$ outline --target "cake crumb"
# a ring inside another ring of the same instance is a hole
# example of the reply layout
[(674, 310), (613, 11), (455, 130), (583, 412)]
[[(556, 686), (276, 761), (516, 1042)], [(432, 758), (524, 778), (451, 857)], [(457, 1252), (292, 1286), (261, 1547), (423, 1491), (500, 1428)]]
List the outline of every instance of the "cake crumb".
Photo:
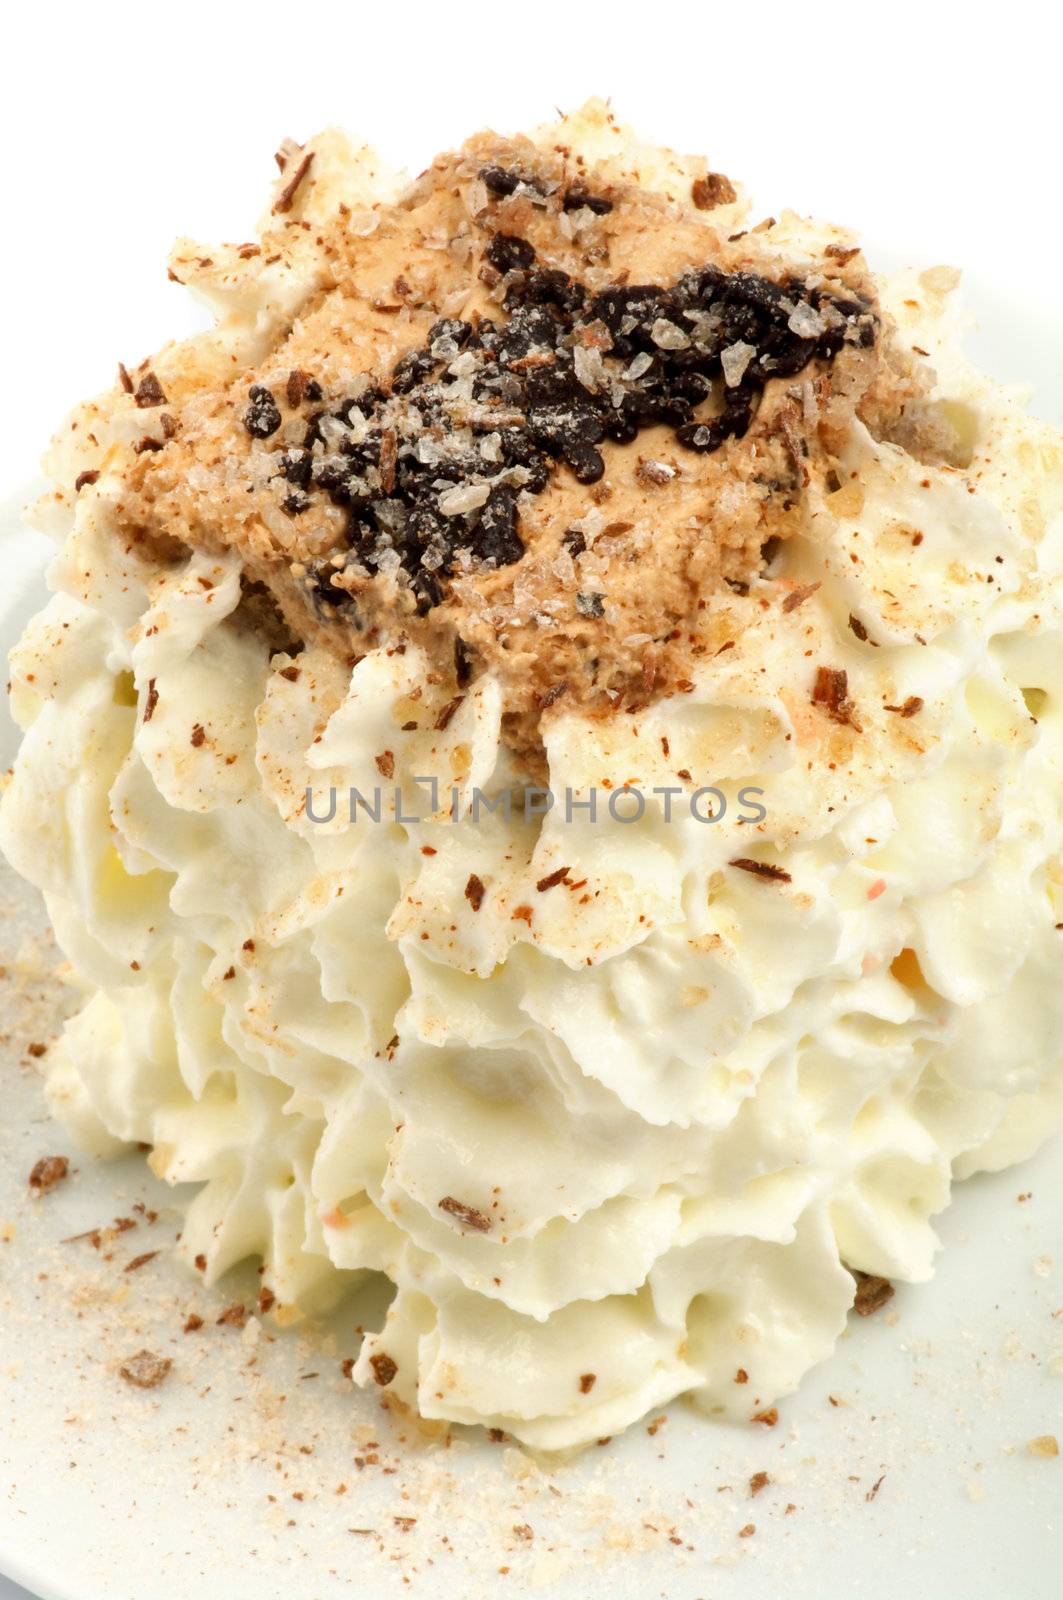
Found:
[(38, 1159), (29, 1176), (28, 1186), (32, 1194), (38, 1198), (66, 1179), (69, 1173), (69, 1162), (66, 1156), (50, 1156)]
[(120, 1376), (131, 1385), (143, 1389), (157, 1388), (166, 1378), (172, 1369), (172, 1360), (147, 1350), (143, 1349), (124, 1361), (119, 1370)]

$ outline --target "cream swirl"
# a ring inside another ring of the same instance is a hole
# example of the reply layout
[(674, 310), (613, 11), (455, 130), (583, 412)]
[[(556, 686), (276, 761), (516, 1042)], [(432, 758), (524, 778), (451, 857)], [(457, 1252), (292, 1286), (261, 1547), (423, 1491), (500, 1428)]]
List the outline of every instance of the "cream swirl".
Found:
[[(241, 603), (241, 564), (234, 554), (155, 562), (113, 539), (108, 472), (83, 494), (50, 575), (56, 594), (12, 654), (12, 705), (26, 735), (3, 804), (0, 837), (10, 860), (43, 891), (61, 943), (94, 993), (53, 1054), (51, 1098), (90, 1149), (145, 1140), (161, 1177), (197, 1184), (180, 1249), (212, 1278), (257, 1253), (283, 1321), (317, 1310), (368, 1273), (387, 1275), (397, 1290), (382, 1328), (368, 1334), (355, 1373), (433, 1418), (490, 1424), (544, 1449), (586, 1443), (687, 1391), (711, 1414), (744, 1419), (768, 1407), (832, 1349), (854, 1295), (849, 1267), (913, 1281), (928, 1278), (952, 1178), (1021, 1159), (1063, 1118), (1063, 993), (1055, 979), (1063, 911), (1063, 641), (1060, 440), (962, 363), (944, 278), (903, 277), (883, 292), (906, 337), (935, 353), (941, 401), (963, 417), (973, 452), (966, 468), (930, 468), (853, 423), (833, 494), (811, 486), (806, 528), (750, 592), (721, 602), (720, 626), (733, 642), (683, 693), (609, 721), (559, 709), (544, 725), (550, 788), (584, 802), (630, 783), (646, 797), (641, 817), (468, 809), (512, 785), (497, 684), (485, 673), (453, 710), (425, 653), (371, 651), (352, 668), (315, 643), (295, 657), (273, 653)], [(699, 821), (684, 802), (700, 784), (763, 790), (764, 820)], [(382, 819), (307, 816), (307, 793), (384, 792)], [(845, 713), (816, 689), (823, 664), (845, 676)], [(444, 803), (413, 820), (425, 777), (436, 778)]]

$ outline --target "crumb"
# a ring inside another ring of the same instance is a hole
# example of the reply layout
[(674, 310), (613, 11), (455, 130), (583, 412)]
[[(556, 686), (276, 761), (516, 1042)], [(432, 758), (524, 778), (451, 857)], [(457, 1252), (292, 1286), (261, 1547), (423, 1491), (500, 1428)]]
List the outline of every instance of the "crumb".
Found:
[(887, 1304), (893, 1297), (895, 1289), (888, 1279), (856, 1270), (852, 1273), (856, 1282), (856, 1289), (853, 1307), (857, 1314), (863, 1317), (871, 1315)]
[(466, 1228), (476, 1232), (487, 1233), (491, 1228), (491, 1220), (482, 1212), (473, 1207), (450, 1196), (444, 1196), (438, 1203), (439, 1209), (452, 1216)]
[(172, 1368), (171, 1358), (162, 1357), (146, 1350), (141, 1350), (126, 1360), (119, 1369), (121, 1377), (133, 1386), (144, 1389), (150, 1389), (158, 1386), (165, 1380)]
[(382, 1352), (378, 1352), (370, 1357), (369, 1363), (373, 1370), (374, 1377), (377, 1384), (382, 1387), (390, 1385), (398, 1371), (398, 1365), (390, 1356)]
[(69, 1171), (69, 1162), (66, 1156), (48, 1156), (37, 1161), (30, 1174), (28, 1184), (31, 1193), (38, 1197), (50, 1190), (67, 1178)]

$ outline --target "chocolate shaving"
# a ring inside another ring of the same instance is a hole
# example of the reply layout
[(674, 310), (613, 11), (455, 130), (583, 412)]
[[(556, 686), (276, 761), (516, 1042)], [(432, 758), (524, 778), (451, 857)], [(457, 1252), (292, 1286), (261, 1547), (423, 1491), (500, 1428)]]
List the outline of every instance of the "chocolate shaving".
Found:
[(738, 857), (731, 860), (729, 864), (734, 867), (766, 880), (787, 883), (792, 882), (792, 875), (784, 869), (774, 864), (749, 858)]
[(439, 713), (434, 724), (435, 731), (441, 731), (445, 730), (465, 698), (463, 695), (459, 695), (448, 702)]
[(297, 191), (308, 172), (315, 154), (311, 151), (305, 154), (299, 163), (290, 179), (284, 187), (275, 202), (272, 209), (275, 214), (285, 214), (290, 211)]
[(385, 495), (391, 495), (395, 485), (398, 440), (395, 428), (386, 428), (382, 430), (379, 457), (379, 469), (381, 480), (381, 486)]
[(579, 1379), (579, 1389), (581, 1394), (587, 1394), (592, 1390), (596, 1382), (596, 1374), (592, 1373), (583, 1373)]
[(854, 717), (855, 707), (848, 695), (848, 681), (846, 670), (822, 666), (817, 669), (812, 695), (813, 704), (823, 707), (832, 721), (853, 727), (857, 732), (861, 727)]
[(85, 470), (78, 474), (75, 480), (75, 492), (79, 493), (85, 487), (96, 483), (100, 475), (98, 470)]
[(543, 893), (563, 883), (567, 877), (570, 869), (567, 865), (557, 869), (552, 873), (537, 881), (537, 892)]
[(454, 664), (456, 680), (459, 686), (464, 687), (471, 680), (473, 665), (473, 656), (471, 651), (459, 635), (454, 641)]
[(159, 695), (155, 678), (151, 678), (148, 683), (143, 716), (143, 724), (151, 720), (159, 700)]
[(141, 1254), (131, 1259), (125, 1266), (123, 1271), (127, 1273), (137, 1271), (152, 1260), (159, 1254), (159, 1250), (152, 1250)]
[(886, 705), (885, 710), (897, 714), (906, 719), (918, 714), (924, 706), (924, 700), (918, 696), (909, 696), (902, 705)]
[(456, 1219), (466, 1228), (482, 1233), (490, 1232), (491, 1220), (480, 1211), (450, 1196), (444, 1196), (438, 1203), (438, 1208)]
[(478, 875), (470, 874), (464, 890), (464, 894), (474, 912), (478, 912), (482, 904), (485, 893), (485, 885)]
[(798, 608), (820, 588), (821, 583), (817, 581), (808, 585), (797, 588), (788, 593), (782, 603), (782, 611), (788, 614)]

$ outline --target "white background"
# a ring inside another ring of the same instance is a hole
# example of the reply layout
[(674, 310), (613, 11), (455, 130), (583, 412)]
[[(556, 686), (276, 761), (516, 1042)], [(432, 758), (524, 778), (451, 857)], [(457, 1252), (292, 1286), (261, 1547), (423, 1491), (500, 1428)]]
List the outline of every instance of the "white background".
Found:
[(5, 83), (0, 98), (5, 248), (0, 254), (5, 319), (0, 397), (5, 488), (27, 475), (65, 406), (112, 381), (117, 360), (132, 364), (189, 323), (186, 295), (166, 279), (165, 256), (177, 233), (209, 241), (246, 239), (274, 174), (272, 152), (285, 134), (303, 140), (329, 122), (341, 123), (414, 171), (479, 125), (516, 131), (601, 93), (646, 136), (707, 155), (713, 166), (745, 181), (762, 216), (785, 206), (825, 214), (934, 261), (968, 264), (1021, 295), (1033, 278), (1058, 280), (1061, 230), (1059, 201), (1063, 64), (1057, 8), (1048, 4), (808, 3), (618, 0), (607, 6), (571, 0), (456, 0), (426, 5), (414, 0), (309, 0), (280, 6), (268, 0), (169, 0), (77, 6), (24, 0), (4, 14)]
[[(273, 173), (272, 152), (285, 134), (301, 140), (333, 121), (376, 143), (388, 159), (415, 170), (479, 125), (514, 131), (600, 92), (646, 137), (707, 154), (712, 165), (747, 183), (760, 216), (788, 205), (845, 221), (919, 261), (965, 264), (1010, 296), (1043, 304), (1060, 294), (1059, 122), (1063, 73), (1060, 29), (1046, 5), (860, 5), (628, 3), (395, 3), (205, 4), (11, 7), (4, 20), (5, 80), (0, 98), (3, 325), (0, 382), (0, 497), (29, 479), (52, 427), (73, 400), (111, 382), (117, 360), (131, 364), (192, 320), (182, 290), (166, 281), (165, 258), (173, 236), (247, 239)], [(1016, 349), (1012, 375), (1059, 372), (1060, 353)], [(0, 1583), (0, 1600), (19, 1592)]]

